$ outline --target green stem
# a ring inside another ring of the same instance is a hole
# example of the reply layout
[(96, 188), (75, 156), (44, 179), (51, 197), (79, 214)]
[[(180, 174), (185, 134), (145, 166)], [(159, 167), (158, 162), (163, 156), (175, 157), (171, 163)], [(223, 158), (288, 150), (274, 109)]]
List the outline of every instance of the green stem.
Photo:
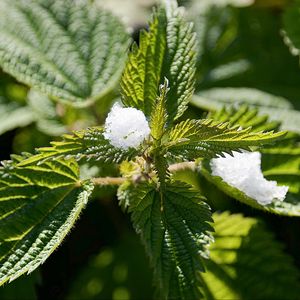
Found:
[(110, 185), (120, 185), (126, 181), (126, 178), (120, 177), (103, 177), (101, 178), (95, 178), (91, 179), (92, 183), (95, 185), (105, 186)]
[[(114, 185), (119, 185), (123, 184), (126, 180), (126, 178), (122, 177), (98, 177), (100, 178), (95, 178), (91, 179), (92, 183), (95, 185), (103, 186)], [(196, 171), (197, 165), (195, 162), (183, 162), (181, 163), (173, 164), (169, 166), (168, 170), (172, 173), (176, 173), (176, 172), (188, 169), (193, 170), (191, 171)], [(149, 174), (150, 176), (154, 176), (154, 174)]]

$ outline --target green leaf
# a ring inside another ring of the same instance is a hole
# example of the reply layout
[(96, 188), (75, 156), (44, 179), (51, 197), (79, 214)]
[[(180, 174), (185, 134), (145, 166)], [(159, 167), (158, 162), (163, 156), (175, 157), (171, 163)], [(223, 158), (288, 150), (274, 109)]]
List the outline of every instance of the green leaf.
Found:
[(77, 160), (83, 159), (88, 160), (99, 161), (105, 163), (117, 163), (130, 158), (137, 154), (138, 150), (131, 148), (126, 150), (112, 146), (103, 136), (103, 128), (97, 127), (93, 127), (88, 129), (80, 131), (76, 131), (72, 134), (65, 134), (62, 141), (51, 142), (51, 146), (37, 149), (38, 154), (30, 157), (19, 164), (20, 166), (38, 163), (42, 161), (51, 160), (62, 158), (68, 159), (73, 158)]
[(228, 123), (224, 123), (216, 122), (210, 119), (205, 119), (201, 120), (187, 120), (177, 124), (174, 128), (170, 130), (169, 137), (169, 142), (164, 145), (172, 155), (178, 156), (187, 159), (195, 159), (200, 157), (204, 157), (208, 158), (220, 155), (224, 152), (230, 153), (234, 150), (245, 149), (249, 149), (250, 146), (259, 146), (273, 142), (283, 137), (286, 133), (282, 132), (275, 133), (273, 132), (252, 132), (251, 128), (242, 129), (237, 127), (238, 126), (233, 127)]
[(4, 162), (0, 172), (0, 285), (8, 281), (12, 281), (24, 273), (30, 273), (46, 260), (49, 256), (59, 245), (70, 230), (87, 202), (92, 190), (91, 184), (87, 182), (82, 184), (79, 180), (79, 172), (78, 165), (73, 161), (55, 161), (43, 163), (38, 166), (30, 166), (22, 167), (16, 166), (24, 157), (15, 156), (12, 161)]
[(158, 191), (155, 185), (146, 182), (135, 186), (127, 183), (120, 187), (118, 196), (123, 207), (128, 207), (135, 230), (139, 234), (146, 248), (146, 251), (150, 258), (151, 264), (154, 269), (154, 277), (158, 292), (157, 298), (162, 299), (199, 299), (200, 295), (199, 290), (200, 283), (199, 278), (199, 273), (204, 271), (203, 264), (203, 257), (207, 258), (206, 248), (212, 238), (209, 233), (212, 229), (208, 222), (211, 222), (211, 213), (209, 208), (201, 196), (188, 185), (180, 182), (168, 183), (163, 191)]
[(202, 91), (193, 96), (191, 103), (193, 105), (200, 108), (215, 111), (224, 107), (228, 108), (233, 105), (246, 104), (250, 107), (258, 109), (260, 114), (268, 115), (271, 121), (281, 121), (281, 129), (293, 131), (299, 133), (300, 123), (300, 112), (294, 109), (291, 103), (287, 99), (270, 94), (256, 89), (248, 88), (214, 88)]
[(158, 177), (160, 185), (161, 190), (165, 189), (165, 185), (166, 179), (168, 179), (170, 176), (170, 172), (168, 169), (169, 165), (167, 160), (166, 155), (165, 155), (160, 152), (156, 152), (153, 157), (153, 161), (154, 167)]
[(166, 100), (167, 93), (169, 90), (168, 86), (169, 82), (166, 78), (164, 84), (160, 86), (160, 95), (157, 100), (151, 114), (151, 120), (150, 124), (151, 130), (151, 135), (153, 139), (153, 150), (152, 148), (153, 163), (159, 179), (162, 189), (165, 185), (165, 179), (169, 176), (168, 169), (168, 163), (164, 154), (160, 152), (161, 148), (162, 139), (166, 130), (167, 123)]
[(214, 235), (215, 241), (210, 247), (210, 260), (206, 260), (206, 272), (201, 275), (206, 288), (202, 289), (206, 299), (241, 299), (245, 300), (260, 299), (289, 300), (298, 298), (298, 292), (300, 288), (299, 279), (299, 272), (293, 264), (291, 257), (284, 253), (282, 245), (274, 239), (273, 234), (267, 230), (262, 222), (252, 218), (244, 217), (241, 215), (231, 215), (227, 212), (220, 214), (215, 213), (213, 217), (215, 224), (215, 231)]
[(166, 101), (167, 94), (169, 90), (168, 86), (169, 84), (168, 80), (166, 78), (164, 84), (160, 86), (160, 95), (157, 99), (152, 110), (151, 117), (150, 128), (151, 126), (151, 135), (156, 143), (160, 143), (160, 141), (165, 131), (166, 124), (167, 122)]
[(0, 135), (6, 132), (14, 129), (19, 127), (23, 127), (28, 125), (34, 121), (34, 116), (31, 109), (29, 107), (23, 106), (22, 106), (16, 102), (10, 102), (0, 96)]
[(11, 78), (4, 74), (1, 74), (0, 70), (0, 135), (8, 131), (13, 130), (19, 127), (24, 127), (34, 122), (35, 117), (30, 107), (26, 106), (26, 99), (27, 89), (23, 86), (19, 84), (14, 82)]
[(48, 135), (55, 136), (60, 136), (68, 132), (67, 127), (64, 125), (56, 110), (56, 107), (53, 101), (50, 100), (48, 96), (42, 93), (32, 89), (28, 95), (28, 104), (32, 110), (38, 130)]
[(118, 19), (109, 13), (101, 10), (86, 0), (81, 1), (61, 0), (17, 0), (13, 1), (3, 0), (0, 4), (0, 66), (8, 73), (27, 85), (35, 87), (48, 95), (77, 106), (88, 105), (110, 93), (117, 83), (122, 71), (126, 55), (126, 49), (128, 45), (128, 36), (123, 26)]
[(264, 176), (269, 180), (275, 180), (278, 184), (283, 185), (289, 186), (289, 193), (294, 193), (292, 194), (298, 195), (299, 203), (300, 205), (300, 149), (299, 145), (291, 143), (290, 145), (283, 145), (279, 147), (266, 148), (262, 150), (262, 168)]
[(259, 114), (259, 110), (255, 108), (251, 108), (247, 105), (242, 105), (238, 107), (233, 106), (226, 108), (224, 107), (220, 110), (208, 113), (207, 119), (212, 119), (216, 121), (223, 122), (229, 122), (233, 126), (241, 126), (242, 128), (246, 128), (251, 127), (251, 132), (257, 132), (275, 130), (279, 130), (280, 122), (273, 121), (269, 121), (269, 116), (265, 115)]
[(148, 116), (150, 116), (159, 92), (159, 86), (167, 77), (170, 83), (169, 91), (166, 97), (166, 103), (169, 120), (170, 122), (182, 115), (193, 92), (195, 65), (195, 35), (192, 30), (192, 24), (185, 21), (182, 12), (177, 6), (176, 1), (171, 0), (166, 2), (153, 14), (151, 23), (149, 25), (149, 31), (142, 31), (140, 37), (140, 42), (139, 47), (133, 45), (121, 82), (123, 102), (126, 106), (131, 106), (141, 110)]

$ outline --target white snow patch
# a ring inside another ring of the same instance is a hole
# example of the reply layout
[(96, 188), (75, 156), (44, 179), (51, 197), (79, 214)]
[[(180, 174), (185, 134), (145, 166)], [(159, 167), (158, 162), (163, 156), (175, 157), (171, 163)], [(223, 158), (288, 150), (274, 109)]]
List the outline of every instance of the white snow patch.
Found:
[(251, 198), (256, 200), (259, 204), (264, 205), (270, 204), (275, 199), (282, 201), (284, 200), (288, 190), (288, 186), (277, 186), (277, 181), (269, 181), (265, 179), (261, 170), (261, 153), (257, 152), (233, 152), (234, 157), (224, 153), (225, 157), (219, 157), (211, 160), (210, 164), (213, 176), (219, 176), (228, 184), (238, 189)]
[(109, 140), (112, 145), (119, 148), (127, 149), (131, 147), (136, 148), (149, 136), (150, 132), (149, 125), (143, 112), (134, 108), (128, 107), (124, 108), (117, 102), (112, 108), (106, 119), (105, 124), (105, 128), (104, 137)]

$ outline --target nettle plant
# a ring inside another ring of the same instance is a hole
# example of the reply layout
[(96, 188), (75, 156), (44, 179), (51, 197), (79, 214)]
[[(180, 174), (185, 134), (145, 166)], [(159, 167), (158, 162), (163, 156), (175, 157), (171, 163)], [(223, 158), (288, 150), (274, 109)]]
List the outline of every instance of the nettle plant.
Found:
[[(61, 141), (52, 142), (51, 146), (37, 149), (37, 154), (12, 155), (10, 161), (4, 161), (0, 171), (0, 283), (10, 282), (22, 275), (31, 272), (44, 262), (63, 240), (99, 186), (118, 185), (118, 197), (121, 207), (130, 214), (134, 229), (141, 238), (153, 269), (158, 299), (187, 299), (237, 297), (226, 285), (230, 286), (230, 268), (253, 268), (266, 282), (250, 283), (260, 290), (260, 298), (273, 292), (273, 299), (290, 299), (296, 295), (297, 274), (290, 261), (273, 238), (257, 220), (227, 213), (213, 214), (202, 192), (176, 177), (178, 171), (186, 169), (201, 174), (218, 188), (237, 200), (260, 210), (286, 216), (300, 216), (300, 205), (296, 198), (298, 182), (284, 180), (280, 175), (283, 169), (297, 167), (293, 157), (286, 161), (285, 154), (300, 154), (291, 134), (278, 131), (278, 122), (268, 122), (268, 117), (259, 115), (257, 110), (245, 106), (221, 110), (210, 114), (204, 119), (186, 119), (184, 113), (194, 90), (196, 66), (196, 36), (193, 30), (193, 24), (186, 21), (183, 9), (178, 7), (175, 1), (164, 1), (154, 11), (147, 31), (143, 30), (140, 35), (139, 45), (132, 44), (125, 67), (126, 54), (130, 39), (121, 22), (110, 14), (85, 1), (35, 0), (0, 0), (0, 63), (3, 70), (30, 87), (35, 97), (49, 97), (54, 101), (84, 110), (102, 101), (111, 104), (112, 95), (120, 77), (121, 97), (112, 107), (103, 126), (84, 129), (63, 136)], [(91, 165), (118, 167), (119, 177), (106, 177), (83, 176), (80, 171), (87, 161)], [(246, 236), (253, 242), (242, 245), (243, 251), (254, 254), (243, 259), (240, 266), (235, 266), (235, 258)], [(286, 273), (274, 283), (270, 278), (274, 272)], [(246, 277), (240, 281), (241, 289), (249, 287)], [(277, 146), (261, 147), (279, 141)], [(271, 176), (275, 181), (266, 180), (265, 175)], [(261, 172), (261, 156), (265, 167)], [(268, 249), (263, 245), (269, 240)], [(254, 295), (249, 291), (249, 300)], [(281, 286), (289, 288), (282, 291)], [(276, 266), (270, 267), (275, 260)]]

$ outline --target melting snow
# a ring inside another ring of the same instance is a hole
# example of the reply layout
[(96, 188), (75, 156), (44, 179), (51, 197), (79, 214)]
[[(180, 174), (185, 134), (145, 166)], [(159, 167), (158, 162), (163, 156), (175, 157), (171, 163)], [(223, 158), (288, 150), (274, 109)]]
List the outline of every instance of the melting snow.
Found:
[(105, 124), (105, 128), (104, 137), (109, 140), (112, 145), (119, 148), (127, 149), (131, 147), (136, 148), (149, 136), (150, 132), (149, 125), (143, 112), (134, 108), (123, 108), (120, 104), (116, 103), (112, 108), (106, 119)]
[(277, 186), (277, 181), (269, 181), (264, 178), (261, 169), (261, 154), (258, 152), (245, 152), (241, 153), (237, 152), (233, 152), (234, 157), (226, 153), (224, 158), (222, 157), (216, 158), (211, 160), (210, 164), (213, 176), (219, 176), (227, 183), (243, 192), (251, 198), (256, 200), (259, 204), (264, 205), (270, 204), (275, 199), (282, 201), (284, 200), (288, 190), (288, 186)]

